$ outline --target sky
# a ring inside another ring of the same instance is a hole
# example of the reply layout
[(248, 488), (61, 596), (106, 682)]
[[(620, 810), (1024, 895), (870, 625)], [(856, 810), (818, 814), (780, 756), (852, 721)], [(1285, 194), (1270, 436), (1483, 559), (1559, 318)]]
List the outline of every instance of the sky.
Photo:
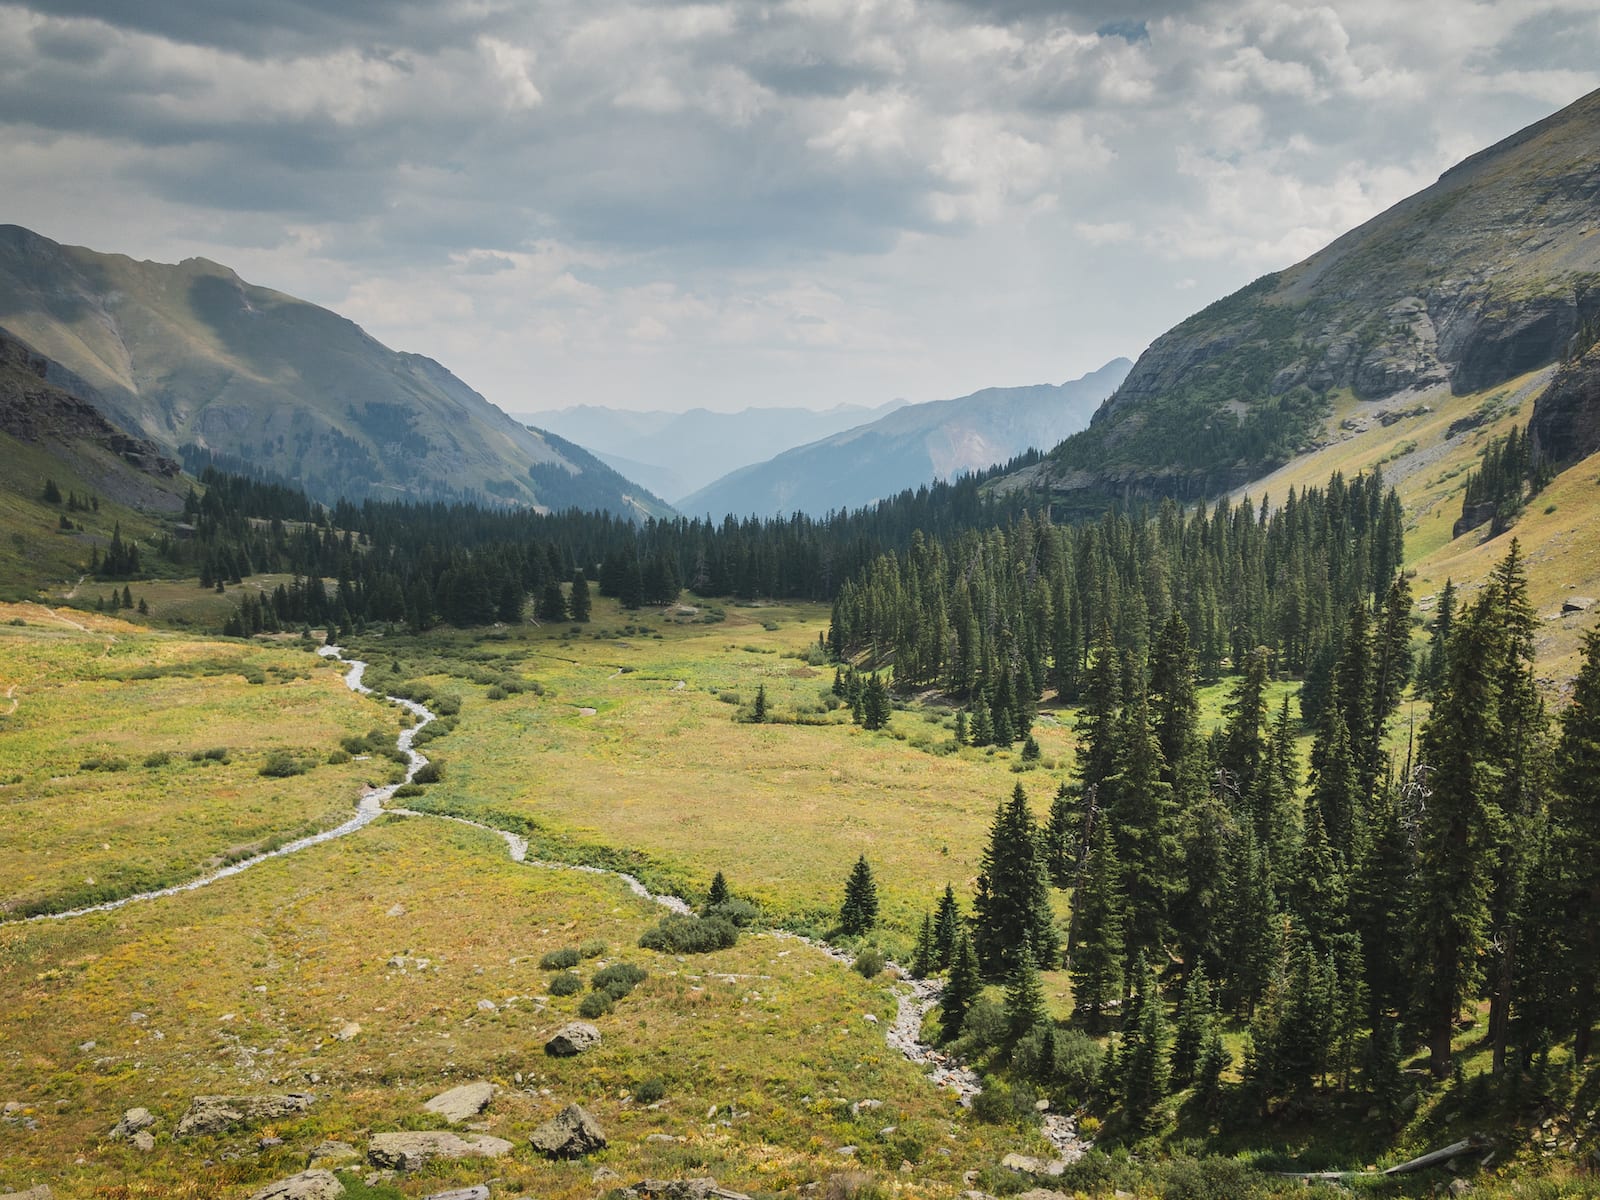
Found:
[(1448, 165), (1600, 87), (1600, 5), (1593, 0), (1224, 0), (708, 0), (64, 0), (0, 3), (0, 218), (68, 243), (164, 261), (204, 255), (259, 283), (336, 309), (391, 346), (435, 357), (504, 409), (527, 413), (579, 404), (670, 410), (944, 399), (990, 386), (1063, 381), (1140, 350), (1169, 326), (1263, 273), (1287, 266), (1437, 177)]

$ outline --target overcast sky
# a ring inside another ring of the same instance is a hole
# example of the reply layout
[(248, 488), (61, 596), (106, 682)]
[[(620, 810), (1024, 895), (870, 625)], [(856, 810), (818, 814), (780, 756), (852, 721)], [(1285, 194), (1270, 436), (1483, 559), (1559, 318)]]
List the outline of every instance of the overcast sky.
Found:
[(1076, 0), (716, 0), (704, 4), (599, 0), (0, 0), (0, 217), (61, 241), (167, 261), (203, 254), (259, 282), (338, 309), (393, 347), (433, 355), (502, 407), (523, 412), (581, 403), (671, 408), (942, 399), (991, 385), (1058, 382), (1139, 350), (1173, 322), (1266, 271), (1284, 267), (1433, 179), (1449, 164), (1600, 86), (1600, 6), (1593, 0), (1337, 0), (1327, 3)]

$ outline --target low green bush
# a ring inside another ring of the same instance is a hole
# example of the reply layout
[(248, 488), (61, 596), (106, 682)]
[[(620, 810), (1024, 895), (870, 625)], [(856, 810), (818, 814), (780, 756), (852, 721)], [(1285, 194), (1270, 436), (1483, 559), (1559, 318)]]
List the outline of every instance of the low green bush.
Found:
[(566, 996), (573, 995), (582, 990), (582, 981), (578, 975), (570, 971), (564, 971), (550, 978), (547, 991), (553, 996)]
[(701, 918), (671, 913), (640, 937), (639, 944), (642, 948), (677, 954), (703, 953), (731, 947), (737, 942), (739, 929), (733, 922), (723, 917), (711, 916)]
[(540, 968), (546, 970), (566, 970), (578, 965), (581, 956), (576, 948), (565, 947), (546, 953), (540, 960)]

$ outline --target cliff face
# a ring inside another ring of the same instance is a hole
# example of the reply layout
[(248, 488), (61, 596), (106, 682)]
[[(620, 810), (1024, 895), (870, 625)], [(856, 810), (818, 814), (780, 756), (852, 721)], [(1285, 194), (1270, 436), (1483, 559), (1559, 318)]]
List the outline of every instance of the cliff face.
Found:
[(1458, 394), (1477, 392), (1558, 360), (1580, 328), (1600, 313), (1600, 91), (1452, 168), (1437, 183), (1350, 232), (1310, 258), (1217, 302), (1157, 339), (1090, 425), (1053, 452), (1047, 481), (1067, 502), (1091, 507), (1115, 496), (1202, 496), (1242, 485), (1282, 464), (1315, 440), (1336, 391), (1370, 401), (1445, 382)]
[(1594, 340), (1587, 349), (1573, 355), (1561, 366), (1547, 389), (1536, 402), (1529, 424), (1529, 434), (1535, 453), (1558, 467), (1568, 465), (1600, 450), (1600, 340)]

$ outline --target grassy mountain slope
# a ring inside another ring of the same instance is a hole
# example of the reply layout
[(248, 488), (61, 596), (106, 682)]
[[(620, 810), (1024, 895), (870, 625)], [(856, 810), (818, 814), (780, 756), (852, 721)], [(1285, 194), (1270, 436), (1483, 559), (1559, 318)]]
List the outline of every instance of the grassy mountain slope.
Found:
[(389, 350), (343, 316), (245, 281), (226, 267), (198, 258), (170, 266), (65, 246), (14, 225), (0, 227), (0, 322), (60, 366), (52, 377), (101, 408), (113, 421), (174, 451), (191, 445), (212, 453), (219, 464), (263, 471), (297, 483), (317, 497), (463, 498), (560, 508), (597, 495), (614, 511), (641, 514), (667, 511), (659, 501), (593, 460), (580, 465), (540, 434), (513, 421), (432, 359)]
[(561, 410), (520, 415), (530, 424), (588, 446), (605, 462), (674, 502), (708, 485), (729, 472), (765, 460), (794, 447), (870, 422), (902, 406), (902, 400), (880, 406), (840, 405), (822, 411), (791, 407), (745, 409), (731, 414), (695, 408), (681, 413), (658, 411), (633, 412), (597, 406), (577, 406)]
[(1157, 339), (1085, 431), (1068, 439), (1025, 482), (1051, 486), (1064, 510), (1094, 509), (1118, 497), (1202, 498), (1258, 479), (1314, 445), (1326, 415), (1341, 399), (1376, 400), (1444, 384), (1453, 394), (1477, 394), (1556, 361), (1582, 324), (1600, 314), (1600, 237), (1593, 198), (1600, 187), (1600, 91), (1447, 170), (1439, 181), (1335, 241), (1310, 258), (1216, 302)]
[(802, 446), (730, 474), (678, 502), (682, 511), (715, 515), (803, 511), (819, 514), (832, 509), (863, 505), (906, 488), (1000, 464), (1028, 450), (1051, 445), (1067, 432), (1082, 427), (1095, 406), (1121, 382), (1132, 364), (1118, 358), (1082, 378), (1057, 385), (988, 389), (960, 398), (902, 407), (875, 421)]

